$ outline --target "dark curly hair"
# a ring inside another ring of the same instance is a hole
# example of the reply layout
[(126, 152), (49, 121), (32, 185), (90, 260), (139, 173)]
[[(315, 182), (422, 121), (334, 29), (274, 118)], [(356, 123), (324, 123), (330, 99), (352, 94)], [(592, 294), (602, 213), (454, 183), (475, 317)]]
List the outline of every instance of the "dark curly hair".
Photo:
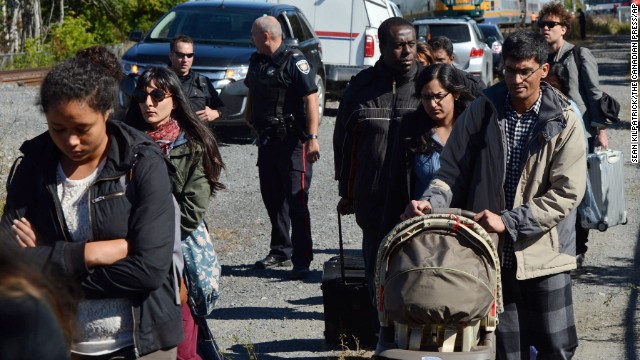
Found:
[[(475, 97), (467, 86), (461, 74), (450, 64), (437, 63), (429, 66), (423, 70), (418, 76), (415, 83), (416, 96), (420, 97), (421, 92), (424, 86), (433, 80), (437, 80), (443, 88), (451, 94), (458, 95), (458, 99), (454, 100), (454, 119), (458, 117), (466, 108), (469, 103), (474, 100)], [(435, 125), (421, 104), (417, 112), (421, 116), (426, 116), (428, 121), (424, 122), (426, 126), (419, 137), (416, 137), (414, 142), (410, 148), (412, 152), (417, 153), (429, 154), (435, 151), (441, 150), (442, 146), (431, 138), (431, 130)]]
[(566, 9), (562, 3), (558, 2), (551, 2), (544, 5), (539, 12), (538, 19), (541, 20), (548, 15), (557, 16), (560, 20), (562, 25), (566, 27), (568, 33), (571, 26), (571, 22), (574, 16)]
[(83, 58), (103, 67), (118, 81), (122, 81), (125, 77), (117, 57), (105, 46), (93, 46), (88, 48), (82, 49), (76, 52), (76, 58)]
[(117, 102), (118, 83), (107, 68), (84, 58), (77, 57), (62, 62), (49, 71), (42, 83), (40, 90), (40, 104), (45, 114), (59, 105), (72, 101), (78, 101), (86, 103), (93, 110), (101, 113), (105, 113), (113, 109)]
[[(181, 129), (187, 135), (189, 146), (193, 146), (192, 140), (200, 142), (204, 147), (203, 165), (206, 176), (211, 186), (212, 194), (225, 188), (219, 179), (224, 166), (215, 136), (198, 117), (192, 109), (190, 103), (183, 90), (181, 82), (174, 71), (168, 68), (153, 67), (148, 69), (138, 78), (136, 89), (145, 89), (153, 82), (155, 87), (171, 94), (175, 106), (171, 115), (178, 123)], [(145, 132), (151, 130), (151, 126), (144, 120), (139, 104), (133, 100), (129, 107), (125, 120), (127, 124)]]

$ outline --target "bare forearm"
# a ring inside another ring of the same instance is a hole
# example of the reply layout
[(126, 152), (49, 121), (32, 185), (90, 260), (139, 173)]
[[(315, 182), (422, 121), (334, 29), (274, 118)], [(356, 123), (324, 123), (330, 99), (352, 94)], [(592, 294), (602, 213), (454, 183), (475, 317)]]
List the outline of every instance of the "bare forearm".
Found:
[(319, 126), (319, 109), (317, 92), (304, 96), (304, 100), (306, 108), (307, 122), (307, 130), (309, 134), (313, 134), (317, 135)]
[(125, 258), (128, 253), (128, 242), (124, 239), (115, 239), (111, 240), (88, 242), (85, 247), (85, 262), (88, 268), (110, 265)]

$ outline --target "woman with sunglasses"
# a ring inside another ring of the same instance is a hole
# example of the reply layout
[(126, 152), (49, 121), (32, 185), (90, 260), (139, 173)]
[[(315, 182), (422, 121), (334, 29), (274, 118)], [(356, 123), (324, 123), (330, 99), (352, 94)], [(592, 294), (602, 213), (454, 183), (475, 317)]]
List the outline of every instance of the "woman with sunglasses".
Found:
[[(204, 218), (211, 196), (225, 187), (218, 180), (224, 167), (215, 137), (193, 111), (182, 89), (182, 85), (174, 72), (166, 68), (150, 68), (139, 77), (133, 98), (136, 102), (131, 104), (127, 116), (127, 121), (139, 129), (146, 131), (168, 156), (176, 171), (170, 174), (173, 193), (180, 207), (182, 240), (191, 235), (195, 238), (202, 237), (210, 242)], [(178, 347), (178, 359), (198, 359), (197, 350), (198, 327), (189, 306), (184, 281), (181, 288), (183, 323), (185, 339)]]
[(71, 349), (73, 359), (132, 359), (136, 358), (175, 359), (177, 345), (182, 339), (180, 306), (176, 300), (177, 290), (172, 259), (176, 227), (175, 214), (166, 160), (155, 144), (140, 132), (116, 121), (108, 119), (117, 101), (118, 82), (103, 65), (81, 58), (73, 58), (54, 67), (45, 77), (40, 90), (40, 101), (48, 127), (48, 131), (24, 143), (20, 149), (25, 156), (15, 163), (10, 175), (6, 204), (2, 220), (2, 230), (12, 232), (24, 255), (33, 258), (45, 273), (79, 285), (83, 293), (78, 305), (76, 326)]
[(412, 199), (419, 199), (428, 186), (433, 176), (440, 166), (439, 156), (448, 139), (456, 119), (465, 109), (467, 104), (475, 98), (466, 86), (464, 81), (452, 65), (439, 63), (430, 65), (422, 71), (416, 80), (416, 94), (421, 98), (421, 105), (414, 114), (414, 123), (418, 131), (412, 132), (413, 136), (410, 143), (410, 152), (414, 155), (413, 168), (413, 174)]

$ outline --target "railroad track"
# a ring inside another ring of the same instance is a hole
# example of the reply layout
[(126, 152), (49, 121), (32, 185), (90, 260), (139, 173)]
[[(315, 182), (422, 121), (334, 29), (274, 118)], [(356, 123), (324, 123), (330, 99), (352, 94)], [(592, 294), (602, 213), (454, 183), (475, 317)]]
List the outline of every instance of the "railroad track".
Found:
[(18, 85), (33, 86), (39, 86), (50, 68), (32, 68), (30, 69), (24, 69), (14, 70), (0, 71), (0, 83), (17, 83)]

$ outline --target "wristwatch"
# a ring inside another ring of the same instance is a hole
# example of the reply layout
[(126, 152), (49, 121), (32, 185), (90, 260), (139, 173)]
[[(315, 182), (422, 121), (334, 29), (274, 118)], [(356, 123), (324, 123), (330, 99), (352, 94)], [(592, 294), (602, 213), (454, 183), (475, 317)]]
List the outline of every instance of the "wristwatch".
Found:
[(306, 140), (314, 139), (318, 139), (318, 135), (316, 134), (308, 134), (306, 138), (308, 139)]

